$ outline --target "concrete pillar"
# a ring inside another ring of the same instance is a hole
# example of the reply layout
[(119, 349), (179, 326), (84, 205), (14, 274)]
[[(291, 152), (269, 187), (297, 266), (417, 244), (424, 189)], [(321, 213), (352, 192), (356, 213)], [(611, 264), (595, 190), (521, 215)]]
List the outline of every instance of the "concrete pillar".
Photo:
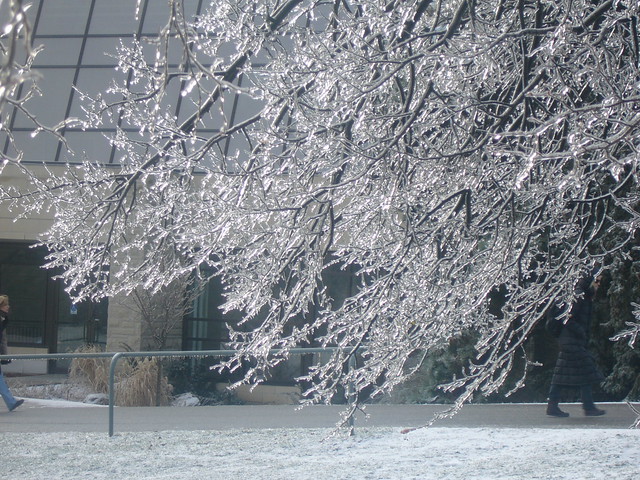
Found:
[(106, 350), (111, 352), (116, 351), (123, 351), (129, 348), (135, 351), (140, 351), (142, 347), (142, 321), (140, 313), (131, 300), (124, 295), (119, 295), (109, 300), (108, 315), (107, 338)]

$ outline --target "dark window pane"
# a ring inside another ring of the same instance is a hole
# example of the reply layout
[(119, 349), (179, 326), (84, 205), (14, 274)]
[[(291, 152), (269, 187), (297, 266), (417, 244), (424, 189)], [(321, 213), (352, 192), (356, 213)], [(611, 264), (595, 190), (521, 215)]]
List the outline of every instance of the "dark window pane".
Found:
[[(1, 264), (0, 269), (0, 283), (3, 293), (9, 296), (11, 305), (10, 322), (8, 329), (8, 340), (12, 342), (34, 344), (43, 344), (45, 331), (45, 296), (41, 294), (46, 291), (47, 276), (46, 271), (37, 266), (6, 264)], [(17, 261), (13, 258), (12, 262)]]

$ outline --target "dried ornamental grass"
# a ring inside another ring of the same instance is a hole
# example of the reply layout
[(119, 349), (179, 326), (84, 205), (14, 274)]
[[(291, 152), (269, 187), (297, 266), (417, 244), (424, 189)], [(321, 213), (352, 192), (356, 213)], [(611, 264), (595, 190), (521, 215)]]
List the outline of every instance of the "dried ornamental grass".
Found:
[(158, 389), (158, 369), (161, 365), (157, 359), (153, 358), (140, 360), (127, 377), (120, 379), (116, 385), (116, 404), (120, 406), (143, 406), (168, 405), (171, 396), (172, 386), (169, 384), (166, 376), (160, 375), (159, 380), (160, 384)]
[[(71, 362), (69, 373), (70, 379), (82, 380), (86, 381), (96, 393), (108, 393), (108, 384), (110, 363), (110, 359), (106, 358), (74, 358)], [(103, 352), (102, 348), (96, 345), (85, 345), (75, 350), (74, 353), (99, 353)]]
[[(156, 358), (145, 358), (145, 359), (129, 362), (122, 362), (116, 372), (115, 382), (116, 404), (120, 406), (143, 406), (168, 405), (171, 397), (172, 387), (169, 383), (167, 377), (157, 370), (161, 367), (161, 363)], [(109, 381), (110, 359), (106, 358), (74, 358), (71, 363), (69, 375), (70, 378), (83, 383), (88, 383), (92, 390), (97, 393), (109, 393)], [(77, 349), (74, 353), (99, 353), (103, 351), (99, 346), (87, 345)]]

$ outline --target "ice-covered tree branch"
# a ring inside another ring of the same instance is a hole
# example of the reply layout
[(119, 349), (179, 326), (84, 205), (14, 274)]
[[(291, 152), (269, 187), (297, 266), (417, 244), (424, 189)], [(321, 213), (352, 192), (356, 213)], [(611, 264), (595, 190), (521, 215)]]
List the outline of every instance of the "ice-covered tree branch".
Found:
[[(614, 341), (626, 340), (628, 337), (628, 342), (629, 346), (633, 348), (640, 333), (640, 323), (636, 322), (626, 322), (626, 326), (630, 328), (621, 332), (620, 332), (611, 339)], [(633, 313), (636, 319), (640, 319), (640, 306), (636, 303), (631, 303), (634, 308)]]
[[(90, 162), (74, 173), (52, 175), (41, 196), (56, 209), (56, 221), (42, 241), (52, 251), (51, 266), (61, 267), (72, 292), (81, 297), (97, 297), (144, 287), (156, 292), (187, 273), (213, 272), (227, 288), (225, 309), (242, 311), (244, 321), (232, 326), (232, 344), (239, 354), (227, 366), (233, 369), (248, 357), (253, 360), (250, 376), (258, 380), (294, 346), (317, 345), (340, 347), (333, 356), (309, 371), (310, 399), (327, 402), (342, 385), (355, 384), (357, 393), (373, 387), (374, 394), (386, 392), (404, 379), (416, 361), (466, 331), (476, 332), (478, 358), (451, 387), (463, 389), (462, 399), (500, 387), (536, 323), (556, 301), (571, 302), (575, 280), (596, 263), (605, 263), (635, 236), (638, 224), (638, 142), (640, 137), (637, 2), (468, 0), (416, 1), (222, 1), (195, 19), (184, 18), (179, 0), (170, 1), (169, 19), (155, 44), (135, 43), (116, 52), (120, 66), (132, 79), (87, 103), (89, 125), (116, 124), (121, 164), (117, 169)], [(330, 297), (325, 273), (333, 265), (353, 271), (356, 287), (341, 301)], [(490, 312), (487, 299), (498, 289), (503, 293), (500, 313)], [(160, 277), (153, 267), (171, 249), (172, 265)], [(600, 241), (603, 231), (616, 231), (616, 245)], [(178, 101), (184, 107), (179, 118), (167, 112)], [(344, 368), (358, 347), (356, 369)], [(284, 349), (276, 359), (268, 354), (274, 348)]]

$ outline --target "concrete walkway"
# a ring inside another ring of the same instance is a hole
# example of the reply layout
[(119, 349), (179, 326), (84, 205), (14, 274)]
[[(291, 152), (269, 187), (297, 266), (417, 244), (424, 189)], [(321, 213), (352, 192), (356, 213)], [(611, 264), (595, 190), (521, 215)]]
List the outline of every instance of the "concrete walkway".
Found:
[[(286, 405), (244, 405), (238, 406), (177, 407), (115, 407), (114, 412), (114, 432), (128, 432), (178, 430), (214, 430), (277, 428), (333, 428), (338, 423), (344, 406), (315, 406), (302, 408)], [(436, 421), (434, 427), (517, 428), (590, 428), (625, 429), (634, 423), (636, 416), (626, 404), (620, 403), (598, 404), (607, 411), (607, 415), (600, 417), (584, 417), (579, 404), (562, 405), (572, 415), (568, 418), (560, 419), (545, 416), (545, 405), (537, 404), (501, 404), (467, 405), (455, 417)], [(13, 412), (7, 412), (4, 406), (0, 407), (0, 432), (103, 432), (108, 433), (108, 407), (46, 401), (27, 398), (24, 404)], [(365, 408), (368, 415), (360, 414), (356, 417), (355, 427), (396, 427), (400, 429), (423, 426), (437, 413), (446, 410), (446, 405), (370, 405)]]

